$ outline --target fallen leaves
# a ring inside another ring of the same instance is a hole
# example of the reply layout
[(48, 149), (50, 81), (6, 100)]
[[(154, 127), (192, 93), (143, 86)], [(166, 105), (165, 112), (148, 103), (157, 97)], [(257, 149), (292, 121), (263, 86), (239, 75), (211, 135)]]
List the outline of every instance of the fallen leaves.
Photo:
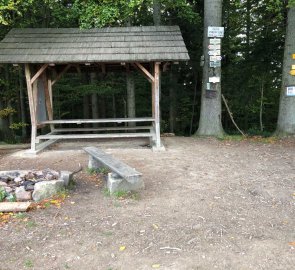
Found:
[(287, 243), (291, 246), (294, 246), (295, 248), (295, 241)]
[(122, 251), (124, 251), (126, 248), (126, 246), (120, 246), (119, 250)]

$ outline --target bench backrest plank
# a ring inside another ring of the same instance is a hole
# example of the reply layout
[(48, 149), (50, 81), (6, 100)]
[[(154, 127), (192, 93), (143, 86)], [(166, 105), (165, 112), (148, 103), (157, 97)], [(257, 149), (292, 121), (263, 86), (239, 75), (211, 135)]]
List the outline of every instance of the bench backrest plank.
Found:
[(133, 168), (132, 168), (126, 164), (116, 159), (110, 155), (99, 149), (95, 147), (85, 147), (84, 150), (86, 152), (90, 155), (96, 160), (103, 164), (107, 167), (112, 171), (116, 173), (129, 182), (133, 182), (133, 180), (138, 178), (138, 177), (142, 176), (142, 174), (138, 172)]

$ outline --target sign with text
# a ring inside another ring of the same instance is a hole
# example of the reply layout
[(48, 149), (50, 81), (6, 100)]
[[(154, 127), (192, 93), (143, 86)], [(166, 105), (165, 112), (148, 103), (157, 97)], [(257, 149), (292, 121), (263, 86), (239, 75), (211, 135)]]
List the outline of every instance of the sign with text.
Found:
[(295, 96), (295, 86), (290, 86), (286, 87), (286, 95), (289, 96)]
[(211, 37), (220, 37), (220, 38), (224, 37), (224, 27), (213, 27), (209, 26), (208, 29), (208, 35), (209, 39)]
[(294, 70), (295, 70), (295, 65), (292, 65), (291, 69)]
[(209, 64), (211, 68), (214, 68), (221, 67), (221, 61), (213, 61), (215, 62), (210, 62), (210, 64)]
[(216, 44), (214, 45), (218, 44), (221, 44), (221, 39), (219, 38), (215, 38), (213, 39), (209, 39), (209, 44), (214, 44), (212, 45)]
[(221, 50), (221, 45), (219, 44), (211, 44), (208, 46), (209, 50)]
[(222, 57), (220, 56), (210, 56), (210, 62), (212, 62), (221, 61), (222, 59)]
[(290, 75), (295, 76), (295, 70), (291, 70), (289, 73)]
[(295, 54), (292, 54), (292, 58), (295, 59)]
[(211, 56), (218, 56), (222, 53), (221, 52), (220, 50), (211, 50), (213, 51), (208, 51), (208, 54)]
[(209, 82), (212, 83), (220, 83), (220, 77), (209, 77)]

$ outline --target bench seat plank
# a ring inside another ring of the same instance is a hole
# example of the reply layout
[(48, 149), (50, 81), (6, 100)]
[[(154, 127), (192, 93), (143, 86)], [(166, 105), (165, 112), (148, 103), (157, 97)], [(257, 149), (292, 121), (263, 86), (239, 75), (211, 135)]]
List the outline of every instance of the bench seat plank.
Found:
[(129, 182), (133, 182), (134, 179), (137, 179), (142, 176), (142, 174), (138, 172), (133, 168), (132, 168), (126, 164), (114, 158), (110, 155), (99, 149), (95, 147), (85, 147), (84, 150), (87, 153), (93, 158), (107, 167), (112, 171), (116, 173)]
[(154, 127), (150, 126), (139, 126), (131, 127), (119, 126), (117, 127), (109, 127), (91, 128), (58, 128), (53, 130), (53, 132), (83, 132), (100, 131), (111, 131), (130, 130), (149, 130)]
[(109, 133), (107, 134), (59, 134), (61, 135), (53, 134), (41, 135), (36, 137), (36, 139), (42, 140), (45, 139), (85, 139), (104, 138), (134, 138), (151, 137), (154, 135), (150, 133)]
[(39, 125), (46, 124), (73, 124), (92, 123), (121, 123), (140, 122), (154, 122), (155, 120), (154, 118), (146, 117), (142, 118), (119, 118), (99, 119), (70, 119), (54, 120), (50, 120), (42, 121), (38, 123)]

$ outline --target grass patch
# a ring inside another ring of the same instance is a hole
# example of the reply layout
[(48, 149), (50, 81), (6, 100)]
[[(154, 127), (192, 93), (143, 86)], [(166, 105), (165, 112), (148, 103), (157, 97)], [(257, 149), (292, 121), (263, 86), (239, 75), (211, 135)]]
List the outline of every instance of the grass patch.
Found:
[(33, 263), (30, 259), (26, 259), (24, 263), (24, 266), (27, 268), (33, 268)]
[(37, 226), (36, 222), (31, 220), (29, 220), (28, 222), (27, 220), (26, 226), (29, 228), (33, 228)]
[(140, 196), (139, 198), (139, 193), (132, 191), (118, 191), (111, 194), (111, 195), (116, 198), (119, 199), (128, 199), (139, 200)]
[(104, 167), (99, 167), (101, 168), (86, 168), (86, 172), (91, 175), (97, 174), (101, 174), (105, 175), (109, 173), (110, 172), (108, 168)]
[(21, 213), (17, 213), (13, 216), (18, 219), (23, 219), (27, 217), (27, 214), (25, 213), (23, 213), (19, 212)]
[(102, 189), (102, 192), (105, 197), (110, 197), (111, 195), (109, 189), (105, 187), (105, 188)]

